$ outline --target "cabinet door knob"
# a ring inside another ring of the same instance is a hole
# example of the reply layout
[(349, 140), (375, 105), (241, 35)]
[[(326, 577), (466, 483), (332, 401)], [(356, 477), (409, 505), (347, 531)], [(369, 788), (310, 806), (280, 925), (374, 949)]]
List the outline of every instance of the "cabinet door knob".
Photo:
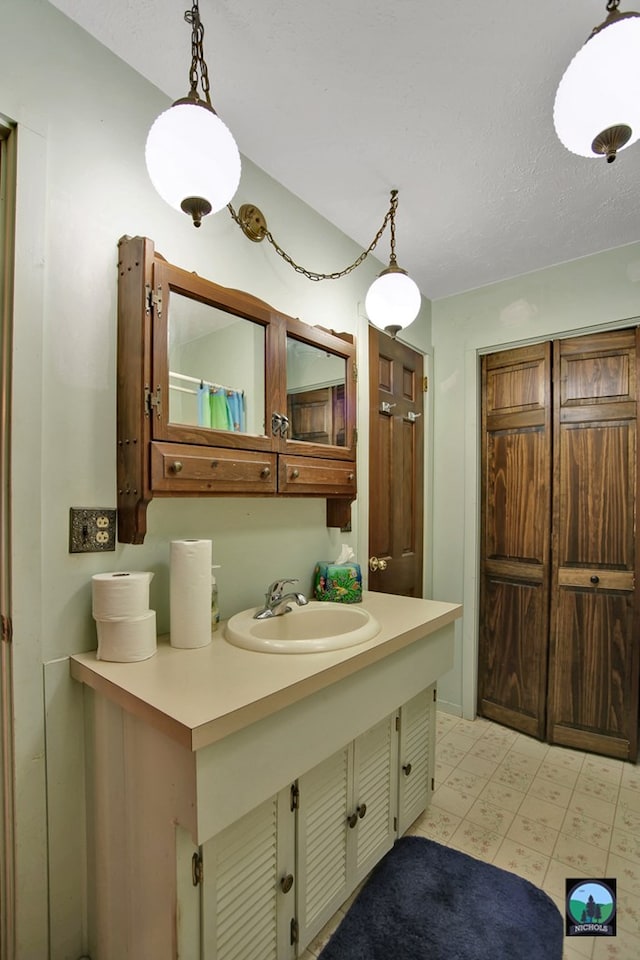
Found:
[(358, 814), (356, 811), (347, 817), (347, 821), (349, 828), (353, 829), (356, 826), (358, 818)]
[(293, 480), (297, 479), (299, 476), (299, 470), (297, 469), (292, 469), (290, 479)]
[(387, 569), (387, 561), (383, 559), (380, 559), (374, 556), (369, 559), (369, 569), (374, 572), (379, 570), (383, 571)]
[(261, 478), (266, 479), (270, 476), (271, 472), (270, 467), (266, 466), (261, 470), (260, 474)]
[(288, 893), (292, 887), (294, 882), (294, 878), (292, 874), (287, 874), (281, 878), (280, 882), (280, 886), (283, 893)]
[(183, 463), (178, 460), (172, 462), (170, 466), (170, 471), (175, 474), (180, 473), (183, 469)]
[(402, 765), (402, 769), (406, 776), (410, 776), (412, 769), (412, 765), (409, 761), (409, 763)]
[(357, 807), (357, 812), (359, 819), (363, 819), (365, 817), (367, 810), (367, 805), (364, 803)]
[(592, 575), (590, 578), (591, 583), (594, 584), (595, 584), (599, 583), (599, 577), (596, 575)]

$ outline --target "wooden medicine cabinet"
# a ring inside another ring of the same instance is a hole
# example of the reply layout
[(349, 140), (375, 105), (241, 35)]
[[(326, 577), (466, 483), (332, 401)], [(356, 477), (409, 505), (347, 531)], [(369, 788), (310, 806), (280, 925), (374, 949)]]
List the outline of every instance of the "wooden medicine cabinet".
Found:
[(344, 526), (350, 521), (350, 508), (356, 494), (356, 427), (355, 348), (352, 335), (334, 333), (289, 317), (246, 292), (229, 289), (166, 262), (149, 239), (124, 237), (119, 241), (117, 415), (118, 535), (120, 542), (142, 543), (146, 532), (146, 508), (153, 496), (319, 496), (327, 499), (327, 525)]

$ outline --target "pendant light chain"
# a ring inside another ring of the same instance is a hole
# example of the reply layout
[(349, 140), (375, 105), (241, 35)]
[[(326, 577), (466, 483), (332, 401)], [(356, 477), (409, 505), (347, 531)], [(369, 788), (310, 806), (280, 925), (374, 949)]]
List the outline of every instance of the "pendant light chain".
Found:
[[(395, 265), (395, 215), (398, 203), (398, 190), (392, 190), (390, 206), (379, 230), (367, 249), (363, 251), (354, 262), (342, 270), (329, 273), (321, 273), (309, 270), (296, 263), (288, 253), (281, 248), (269, 230), (265, 229), (263, 236), (270, 242), (279, 256), (283, 259), (298, 273), (313, 281), (330, 280), (340, 279), (354, 271), (376, 247), (390, 221), (391, 223), (391, 264)], [(244, 230), (243, 222), (234, 209), (231, 203), (228, 203), (228, 209), (233, 220)]]
[(211, 105), (208, 69), (204, 57), (203, 43), (204, 35), (204, 28), (200, 19), (198, 0), (192, 0), (193, 4), (191, 10), (185, 11), (184, 18), (192, 27), (191, 45), (192, 49), (192, 60), (189, 74), (191, 93), (198, 100), (198, 81), (200, 77), (202, 90), (208, 104)]

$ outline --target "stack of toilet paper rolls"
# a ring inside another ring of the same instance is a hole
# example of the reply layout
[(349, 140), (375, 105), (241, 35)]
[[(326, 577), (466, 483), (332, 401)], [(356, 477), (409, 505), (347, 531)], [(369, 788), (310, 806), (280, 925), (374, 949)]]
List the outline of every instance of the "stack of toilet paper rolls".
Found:
[(154, 655), (157, 649), (156, 612), (149, 609), (149, 585), (154, 574), (149, 572), (116, 572), (93, 575), (92, 583), (93, 616), (96, 622), (98, 642), (97, 659), (118, 662), (133, 662), (148, 659)]

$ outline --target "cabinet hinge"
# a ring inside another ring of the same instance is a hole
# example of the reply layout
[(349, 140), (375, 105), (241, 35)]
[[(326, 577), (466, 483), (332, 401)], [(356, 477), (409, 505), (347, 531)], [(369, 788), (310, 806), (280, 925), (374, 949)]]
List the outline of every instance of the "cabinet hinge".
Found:
[(353, 362), (353, 378), (354, 382), (358, 382), (358, 368), (357, 363)]
[(197, 852), (192, 855), (192, 880), (193, 886), (197, 886), (203, 881), (203, 863), (201, 855)]
[(3, 642), (10, 644), (13, 638), (13, 631), (11, 618), (3, 614), (1, 616), (1, 638)]
[(358, 440), (358, 432), (357, 428), (353, 428), (353, 444), (354, 448), (357, 444)]
[(393, 821), (393, 831), (396, 832), (397, 832), (398, 826), (398, 822), (397, 817), (394, 816)]
[(158, 317), (162, 315), (162, 289), (159, 287), (154, 291), (150, 284), (146, 284), (146, 288), (147, 304), (149, 309), (153, 309), (155, 306), (156, 313)]
[(161, 387), (157, 386), (155, 393), (155, 395), (147, 384), (145, 387), (145, 416), (151, 416), (155, 407), (157, 417), (160, 418), (162, 409), (161, 392)]
[(299, 798), (300, 794), (298, 785), (295, 783), (291, 785), (290, 794), (290, 807), (291, 811), (299, 810)]
[(395, 730), (398, 731), (399, 731), (400, 727), (400, 719), (398, 715), (396, 715), (395, 720)]
[(433, 702), (437, 702), (437, 690), (434, 686), (433, 695)]
[(431, 791), (433, 792), (435, 789), (435, 781), (433, 777), (431, 779)]
[(299, 939), (299, 926), (297, 920), (293, 917), (290, 924), (290, 941), (291, 945), (297, 944)]
[(428, 378), (426, 375), (423, 379), (423, 392), (426, 393), (428, 392), (429, 383)]

